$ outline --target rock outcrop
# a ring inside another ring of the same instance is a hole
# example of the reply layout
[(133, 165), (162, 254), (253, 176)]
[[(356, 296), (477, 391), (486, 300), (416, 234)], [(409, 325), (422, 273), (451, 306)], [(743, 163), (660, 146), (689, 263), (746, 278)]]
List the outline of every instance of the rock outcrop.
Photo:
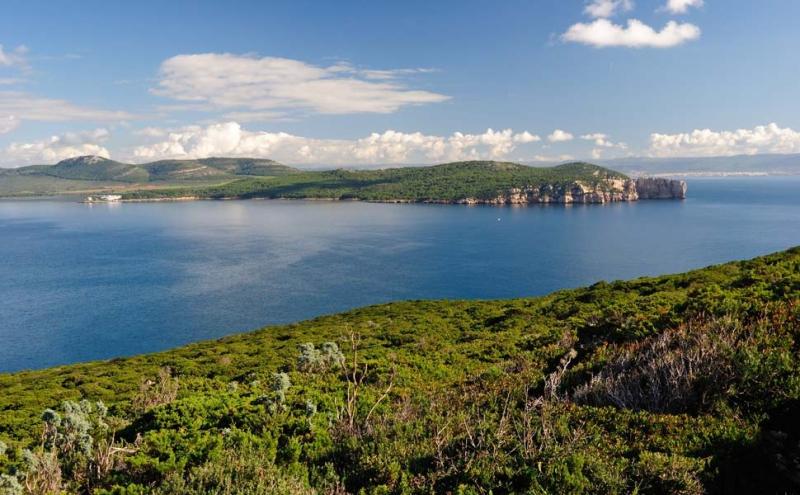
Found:
[(684, 199), (686, 194), (686, 182), (659, 178), (640, 178), (638, 179), (608, 179), (592, 184), (576, 181), (566, 185), (559, 185), (547, 184), (539, 186), (527, 186), (520, 188), (513, 188), (493, 198), (484, 199), (478, 198), (466, 198), (455, 201), (428, 201), (435, 203), (452, 203), (472, 205), (482, 204), (503, 205), (545, 204), (549, 203), (562, 204), (599, 204), (617, 202), (636, 201), (642, 199)]
[(685, 181), (679, 180), (674, 180), (663, 178), (649, 178), (643, 177), (635, 180), (636, 186), (636, 190), (640, 199), (685, 199), (687, 190), (687, 185)]

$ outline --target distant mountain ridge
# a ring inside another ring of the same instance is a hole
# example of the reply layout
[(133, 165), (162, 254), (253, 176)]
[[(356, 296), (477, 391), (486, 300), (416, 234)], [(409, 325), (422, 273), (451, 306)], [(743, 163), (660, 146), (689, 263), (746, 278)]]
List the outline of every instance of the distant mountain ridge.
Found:
[(658, 158), (646, 157), (631, 157), (602, 160), (598, 162), (603, 165), (636, 176), (642, 175), (683, 176), (751, 175), (800, 175), (800, 154), (759, 154), (757, 155), (748, 155), (701, 157)]
[(177, 181), (222, 179), (246, 176), (273, 177), (299, 173), (299, 170), (268, 159), (240, 158), (221, 158), (215, 157), (199, 159), (164, 160), (141, 164), (129, 164), (93, 155), (87, 155), (63, 160), (54, 165), (37, 165), (11, 169), (0, 169), (0, 177), (25, 176), (42, 176), (70, 180), (114, 182), (126, 183), (170, 182)]

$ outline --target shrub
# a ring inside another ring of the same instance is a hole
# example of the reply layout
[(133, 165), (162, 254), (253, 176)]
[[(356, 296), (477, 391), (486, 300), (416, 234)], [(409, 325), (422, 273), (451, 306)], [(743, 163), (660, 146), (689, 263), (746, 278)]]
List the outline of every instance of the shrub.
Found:
[(211, 493), (231, 495), (312, 495), (316, 493), (301, 478), (279, 469), (269, 454), (253, 448), (227, 450), (220, 456), (191, 469), (186, 475), (177, 472), (167, 478), (162, 486), (152, 492), (155, 495), (205, 495)]
[(271, 387), (273, 392), (284, 394), (291, 386), (291, 382), (289, 376), (285, 373), (281, 372), (277, 372), (272, 375)]
[(313, 343), (303, 343), (298, 346), (300, 351), (297, 361), (297, 366), (300, 371), (310, 372), (317, 371), (324, 371), (336, 366), (344, 365), (345, 357), (335, 342), (324, 342), (318, 350)]
[(23, 486), (19, 482), (16, 476), (13, 476), (4, 474), (0, 474), (0, 495), (23, 495)]
[(132, 400), (132, 407), (134, 412), (141, 414), (156, 406), (170, 403), (176, 399), (179, 386), (177, 378), (173, 378), (170, 367), (162, 367), (159, 371), (156, 380), (148, 379), (143, 380), (140, 385), (139, 392)]
[(55, 451), (43, 451), (35, 452), (27, 450), (23, 453), (24, 465), (24, 469), (21, 474), (21, 477), (27, 493), (31, 495), (49, 495), (53, 493), (59, 493), (62, 488), (62, 471)]
[(644, 493), (666, 493), (678, 495), (701, 495), (705, 492), (699, 476), (705, 467), (702, 460), (693, 459), (678, 455), (672, 455), (656, 452), (642, 451), (635, 468), (637, 475), (641, 480), (640, 491)]
[(639, 342), (622, 346), (612, 360), (586, 383), (575, 388), (571, 398), (577, 403), (603, 406), (608, 405), (636, 410), (645, 410), (651, 412), (684, 412), (703, 409), (733, 381), (735, 374), (732, 358), (735, 342), (747, 332), (734, 318), (725, 317), (683, 325)]

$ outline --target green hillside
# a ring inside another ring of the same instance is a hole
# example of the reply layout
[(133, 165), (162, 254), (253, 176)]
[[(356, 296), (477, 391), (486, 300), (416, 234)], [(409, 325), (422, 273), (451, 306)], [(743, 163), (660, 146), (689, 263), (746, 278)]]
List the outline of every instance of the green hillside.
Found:
[(117, 191), (155, 187), (169, 189), (179, 186), (186, 187), (208, 187), (240, 179), (245, 176), (274, 177), (298, 173), (296, 169), (266, 159), (234, 158), (210, 158), (194, 160), (166, 160), (142, 164), (127, 164), (95, 156), (84, 156), (64, 160), (54, 165), (37, 165), (12, 169), (0, 169), (0, 196), (70, 193), (102, 190)]
[(265, 159), (211, 158), (194, 160), (164, 160), (145, 164), (140, 166), (148, 172), (152, 180), (181, 180), (213, 177), (228, 178), (239, 176), (281, 176), (296, 173), (297, 170), (274, 161)]
[(588, 163), (574, 163), (544, 168), (531, 167), (513, 163), (485, 161), (451, 163), (426, 167), (409, 167), (379, 170), (339, 170), (297, 173), (267, 180), (259, 179), (244, 179), (213, 187), (166, 191), (158, 190), (139, 191), (126, 194), (127, 199), (141, 199), (176, 196), (193, 196), (209, 198), (294, 198), (358, 199), (373, 201), (399, 200), (418, 201), (434, 200), (443, 201), (454, 201), (466, 198), (488, 199), (515, 187), (549, 184), (558, 187), (565, 187), (577, 180), (606, 189), (605, 178), (627, 178), (623, 174)]
[(0, 456), (1, 487), (21, 484), (84, 493), (149, 494), (268, 494), (589, 493), (604, 494), (797, 493), (800, 488), (800, 247), (786, 252), (675, 275), (593, 285), (537, 298), (494, 301), (413, 301), (375, 306), (188, 346), (167, 352), (0, 376), (0, 439), (7, 447)]

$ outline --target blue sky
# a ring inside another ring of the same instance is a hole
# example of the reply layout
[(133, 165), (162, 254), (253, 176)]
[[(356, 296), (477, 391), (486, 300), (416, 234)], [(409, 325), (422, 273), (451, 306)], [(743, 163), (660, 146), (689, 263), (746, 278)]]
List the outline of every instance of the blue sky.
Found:
[(800, 73), (800, 3), (795, 0), (547, 0), (370, 2), (366, 1), (208, 2), (80, 2), (6, 1), (0, 25), (0, 166), (53, 162), (75, 154), (99, 154), (130, 161), (215, 155), (264, 156), (295, 164), (431, 163), (464, 158), (490, 158), (528, 161), (636, 156), (691, 156), (800, 151), (800, 116), (796, 82)]

